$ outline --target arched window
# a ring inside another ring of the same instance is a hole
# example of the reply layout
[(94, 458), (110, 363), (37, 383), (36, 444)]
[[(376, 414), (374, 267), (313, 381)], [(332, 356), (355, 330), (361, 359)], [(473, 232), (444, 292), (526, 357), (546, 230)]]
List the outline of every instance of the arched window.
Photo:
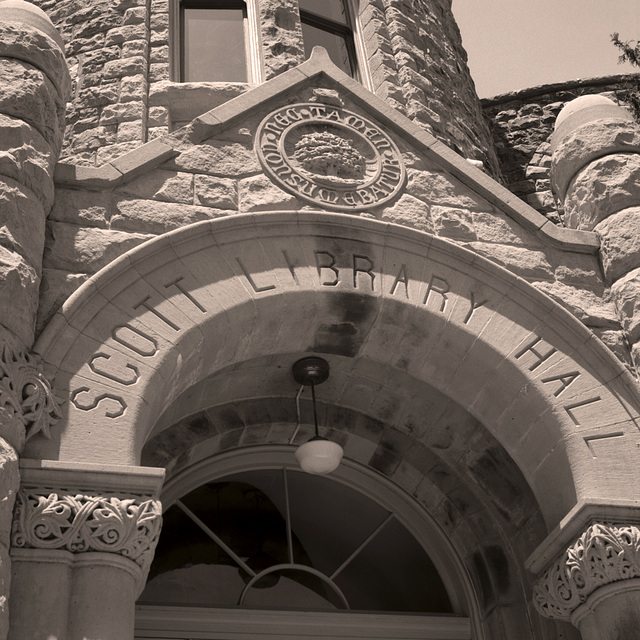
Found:
[[(348, 627), (361, 631), (371, 625), (379, 638), (436, 638), (445, 629), (448, 638), (470, 638), (469, 620), (461, 610), (461, 602), (450, 581), (443, 579), (428, 552), (407, 527), (400, 512), (365, 495), (356, 488), (333, 479), (305, 474), (286, 462), (228, 473), (192, 488), (193, 482), (182, 485), (188, 491), (175, 500), (165, 513), (162, 533), (144, 593), (139, 600), (137, 638), (224, 638), (235, 632), (251, 638), (288, 637), (284, 630), (292, 626), (291, 611), (306, 611), (302, 618), (298, 612), (292, 637), (349, 637)], [(399, 635), (408, 624), (418, 635)], [(326, 627), (320, 636), (316, 625)]]

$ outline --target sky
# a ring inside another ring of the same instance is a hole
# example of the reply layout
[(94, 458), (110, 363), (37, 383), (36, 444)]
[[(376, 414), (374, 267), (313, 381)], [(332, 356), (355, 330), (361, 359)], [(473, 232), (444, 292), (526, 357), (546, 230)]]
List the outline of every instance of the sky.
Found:
[(480, 97), (491, 97), (498, 94), (544, 84), (575, 79), (634, 72), (634, 68), (628, 63), (617, 65), (618, 51), (610, 42), (610, 34), (618, 31), (622, 40), (640, 40), (640, 0), (453, 0), (453, 11), (461, 32), (464, 46), (469, 56), (469, 67)]

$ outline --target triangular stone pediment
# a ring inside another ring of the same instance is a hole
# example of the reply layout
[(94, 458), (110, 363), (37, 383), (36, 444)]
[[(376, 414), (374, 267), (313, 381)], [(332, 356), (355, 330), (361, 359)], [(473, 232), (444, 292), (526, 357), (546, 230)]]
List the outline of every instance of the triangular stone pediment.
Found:
[(471, 217), (480, 218), (485, 226), (496, 224), (515, 238), (514, 243), (543, 248), (550, 245), (581, 253), (595, 253), (599, 244), (592, 233), (559, 228), (469, 162), (338, 69), (323, 49), (318, 47), (305, 63), (203, 114), (174, 133), (151, 142), (97, 169), (59, 165), (56, 176), (58, 183), (97, 188), (125, 186), (123, 192), (144, 195), (146, 175), (157, 169), (195, 173), (203, 204), (212, 207), (211, 200), (223, 199), (229, 181), (238, 181), (237, 210), (241, 212), (312, 209), (364, 215), (448, 237), (472, 245), (477, 239), (471, 229)]

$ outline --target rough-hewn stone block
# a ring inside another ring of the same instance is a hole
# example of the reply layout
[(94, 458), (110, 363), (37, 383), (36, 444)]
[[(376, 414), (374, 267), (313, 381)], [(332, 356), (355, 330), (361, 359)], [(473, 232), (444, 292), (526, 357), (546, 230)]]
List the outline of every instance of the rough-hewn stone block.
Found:
[(222, 209), (237, 209), (238, 205), (238, 199), (237, 186), (234, 180), (219, 178), (203, 175), (196, 175), (194, 185), (195, 204), (214, 207)]
[(640, 266), (640, 205), (615, 213), (598, 224), (595, 229), (601, 239), (601, 257), (605, 275), (608, 281), (612, 282)]
[(0, 115), (0, 125), (2, 132), (0, 139), (0, 174), (11, 178), (25, 185), (42, 203), (46, 211), (49, 211), (53, 202), (53, 187), (52, 178), (54, 161), (51, 148), (45, 141), (32, 127), (20, 120), (6, 116)]
[(383, 208), (379, 217), (383, 220), (418, 229), (430, 233), (434, 233), (434, 224), (429, 205), (422, 201), (408, 194), (404, 194), (400, 199), (391, 206)]
[(153, 236), (149, 234), (135, 233), (94, 228), (85, 228), (61, 222), (49, 221), (48, 226), (50, 234), (46, 242), (44, 258), (44, 267), (76, 273), (94, 273), (130, 249), (140, 244)]
[(230, 212), (212, 208), (148, 200), (129, 199), (117, 202), (117, 211), (111, 219), (111, 228), (126, 231), (159, 234), (196, 222), (228, 214)]
[(19, 254), (0, 245), (0, 308), (2, 312), (0, 323), (20, 338), (24, 344), (32, 344), (33, 340), (35, 319), (38, 305), (38, 292), (40, 280), (38, 272), (34, 267), (28, 264)]
[(580, 171), (570, 186), (565, 199), (565, 225), (578, 229), (592, 230), (599, 222), (617, 211), (640, 204), (640, 154), (617, 154), (598, 159)]
[(252, 146), (235, 143), (230, 143), (223, 141), (210, 140), (198, 146), (186, 149), (171, 163), (179, 169), (213, 175), (228, 176), (243, 176), (259, 173), (261, 169)]
[(477, 253), (505, 267), (510, 271), (522, 277), (533, 280), (553, 280), (553, 270), (544, 253), (540, 251), (533, 251), (527, 248), (506, 245), (473, 242), (464, 245)]
[(141, 176), (119, 188), (116, 192), (144, 199), (145, 198), (178, 203), (193, 204), (193, 181), (194, 177), (192, 173), (161, 170), (156, 170)]
[(284, 209), (298, 209), (305, 205), (298, 199), (279, 188), (264, 175), (259, 175), (254, 177), (244, 179), (239, 181), (238, 187), (239, 193), (239, 208), (241, 212), (256, 211), (262, 211)]

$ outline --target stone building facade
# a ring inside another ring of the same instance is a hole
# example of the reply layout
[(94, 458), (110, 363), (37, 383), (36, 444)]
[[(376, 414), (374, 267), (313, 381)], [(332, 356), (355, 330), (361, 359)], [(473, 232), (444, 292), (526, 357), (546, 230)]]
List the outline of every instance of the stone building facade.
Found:
[[(449, 0), (339, 0), (320, 5), (303, 0), (212, 1), (3, 0), (0, 4), (0, 239), (1, 361), (0, 638), (58, 640), (277, 638), (634, 639), (640, 627), (639, 358), (640, 200), (640, 128), (612, 98), (613, 83), (573, 84), (480, 104), (475, 93)], [(339, 467), (323, 478), (300, 472), (294, 454), (319, 428), (345, 452)], [(239, 42), (203, 62), (216, 80), (189, 77), (185, 60)], [(300, 360), (329, 376), (310, 391), (291, 372)], [(192, 55), (187, 24), (224, 26)], [(242, 81), (224, 75), (240, 59), (245, 59)]]

